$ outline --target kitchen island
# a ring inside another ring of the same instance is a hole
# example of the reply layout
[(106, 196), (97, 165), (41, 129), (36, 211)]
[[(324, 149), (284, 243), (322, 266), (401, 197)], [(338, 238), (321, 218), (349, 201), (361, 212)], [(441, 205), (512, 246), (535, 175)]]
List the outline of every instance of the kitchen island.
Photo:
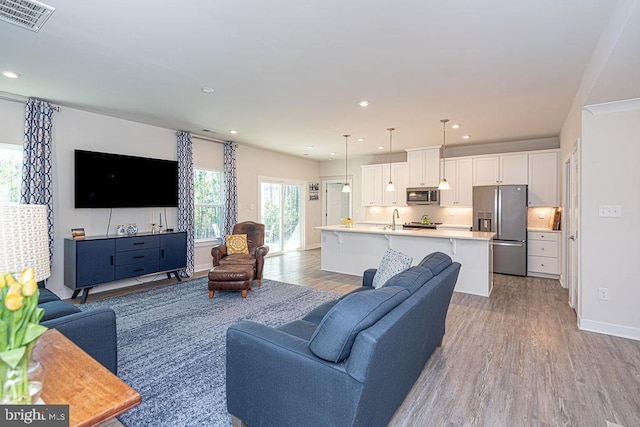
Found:
[(461, 263), (462, 267), (454, 291), (489, 297), (493, 286), (492, 250), (491, 241), (495, 233), (447, 230), (403, 230), (399, 225), (395, 231), (387, 227), (363, 226), (348, 227), (335, 225), (315, 227), (322, 232), (321, 245), (321, 270), (361, 276), (367, 268), (377, 268), (387, 248), (393, 249), (413, 257), (413, 265), (417, 264), (428, 254), (439, 251), (449, 255), (453, 260)]

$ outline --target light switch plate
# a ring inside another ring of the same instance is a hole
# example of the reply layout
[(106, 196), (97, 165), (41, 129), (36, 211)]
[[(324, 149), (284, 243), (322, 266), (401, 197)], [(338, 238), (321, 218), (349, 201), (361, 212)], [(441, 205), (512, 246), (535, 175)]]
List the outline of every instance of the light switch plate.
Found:
[(611, 218), (616, 217), (620, 217), (622, 216), (621, 211), (621, 206), (619, 205), (599, 205), (599, 217), (607, 217)]

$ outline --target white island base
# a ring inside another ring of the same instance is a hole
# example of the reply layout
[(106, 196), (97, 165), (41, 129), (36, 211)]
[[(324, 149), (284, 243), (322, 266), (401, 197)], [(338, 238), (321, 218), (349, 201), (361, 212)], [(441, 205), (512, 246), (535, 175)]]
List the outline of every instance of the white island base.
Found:
[(443, 252), (462, 265), (455, 289), (455, 291), (487, 297), (491, 294), (493, 286), (492, 248), (491, 243), (494, 233), (444, 230), (393, 230), (376, 227), (361, 227), (347, 228), (343, 226), (325, 226), (316, 228), (322, 231), (321, 262), (321, 270), (361, 276), (366, 269), (377, 268), (387, 248), (393, 249), (413, 257), (413, 265), (417, 265), (426, 255), (436, 251)]

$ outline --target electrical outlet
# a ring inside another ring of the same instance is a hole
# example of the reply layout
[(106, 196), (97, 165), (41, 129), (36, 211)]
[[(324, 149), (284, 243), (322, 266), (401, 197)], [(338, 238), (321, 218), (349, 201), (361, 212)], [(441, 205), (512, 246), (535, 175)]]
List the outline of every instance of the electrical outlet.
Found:
[(538, 218), (540, 219), (544, 219), (545, 217), (544, 212), (543, 210), (539, 210), (538, 214)]
[(598, 292), (599, 298), (599, 300), (608, 301), (609, 299), (609, 289), (607, 288), (599, 288)]

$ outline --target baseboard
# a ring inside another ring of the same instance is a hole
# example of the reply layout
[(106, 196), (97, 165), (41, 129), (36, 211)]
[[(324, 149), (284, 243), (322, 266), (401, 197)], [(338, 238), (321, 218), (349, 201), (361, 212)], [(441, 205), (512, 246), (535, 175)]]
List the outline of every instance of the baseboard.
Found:
[(317, 243), (315, 244), (307, 245), (305, 246), (305, 250), (308, 250), (321, 248), (321, 243)]
[(206, 264), (196, 265), (194, 267), (194, 272), (207, 271), (211, 269), (212, 267), (211, 263)]
[(614, 336), (635, 340), (640, 341), (640, 329), (608, 323), (583, 319), (579, 317), (578, 320), (578, 326), (581, 330), (599, 333)]

